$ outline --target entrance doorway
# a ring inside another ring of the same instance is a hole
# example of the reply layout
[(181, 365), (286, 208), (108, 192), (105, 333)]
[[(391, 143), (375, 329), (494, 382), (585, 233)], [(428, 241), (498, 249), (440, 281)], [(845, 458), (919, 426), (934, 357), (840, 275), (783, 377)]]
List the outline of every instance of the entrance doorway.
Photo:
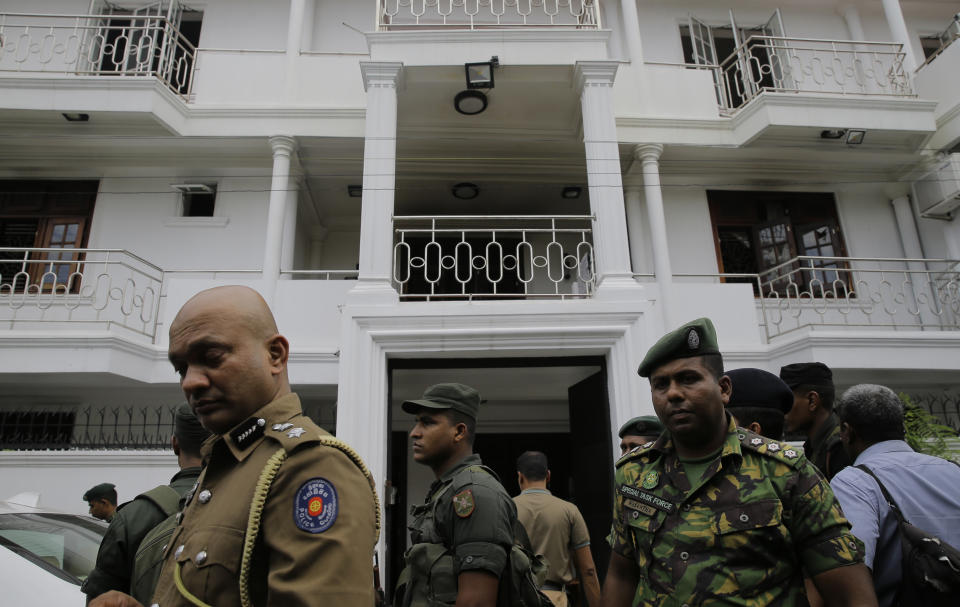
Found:
[(594, 559), (602, 581), (610, 554), (605, 538), (609, 530), (612, 507), (613, 462), (605, 363), (603, 357), (565, 357), (561, 358), (537, 358), (394, 360), (389, 363), (390, 440), (387, 476), (390, 484), (385, 506), (386, 570), (383, 580), (390, 593), (402, 568), (402, 557), (409, 543), (410, 506), (422, 503), (434, 478), (431, 470), (414, 462), (410, 453), (408, 435), (414, 420), (400, 409), (401, 401), (420, 397), (426, 386), (443, 382), (461, 382), (475, 387), (483, 398), (474, 449), (488, 466), (495, 471), (510, 496), (519, 494), (515, 464), (517, 457), (527, 449), (545, 452), (551, 469), (551, 492), (577, 505), (587, 522)]

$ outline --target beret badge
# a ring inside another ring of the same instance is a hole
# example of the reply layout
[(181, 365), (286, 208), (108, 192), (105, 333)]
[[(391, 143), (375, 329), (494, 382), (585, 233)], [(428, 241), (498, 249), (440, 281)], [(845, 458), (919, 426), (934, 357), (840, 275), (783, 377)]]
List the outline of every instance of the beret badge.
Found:
[(698, 349), (700, 345), (700, 339), (698, 334), (696, 330), (691, 328), (688, 334), (687, 339), (687, 344), (689, 349), (694, 350)]

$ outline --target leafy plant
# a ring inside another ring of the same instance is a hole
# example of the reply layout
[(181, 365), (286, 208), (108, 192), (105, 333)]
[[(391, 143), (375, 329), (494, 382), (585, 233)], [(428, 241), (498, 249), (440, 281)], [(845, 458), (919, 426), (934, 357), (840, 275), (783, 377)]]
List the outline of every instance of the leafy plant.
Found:
[(943, 424), (932, 414), (921, 407), (913, 403), (909, 395), (901, 392), (900, 399), (905, 403), (905, 417), (906, 441), (915, 451), (947, 459), (954, 459), (956, 456), (947, 444), (946, 439), (957, 438), (957, 432), (950, 427)]

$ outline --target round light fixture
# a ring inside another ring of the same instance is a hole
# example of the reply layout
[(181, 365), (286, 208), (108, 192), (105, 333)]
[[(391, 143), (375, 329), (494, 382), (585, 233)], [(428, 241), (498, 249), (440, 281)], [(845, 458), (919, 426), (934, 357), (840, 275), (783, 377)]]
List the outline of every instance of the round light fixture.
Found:
[(466, 200), (475, 199), (479, 194), (479, 187), (472, 183), (464, 182), (456, 184), (452, 187), (452, 193), (455, 198)]
[(478, 90), (463, 90), (455, 96), (454, 104), (457, 111), (462, 114), (467, 115), (475, 115), (484, 111), (487, 107), (488, 101), (486, 95)]

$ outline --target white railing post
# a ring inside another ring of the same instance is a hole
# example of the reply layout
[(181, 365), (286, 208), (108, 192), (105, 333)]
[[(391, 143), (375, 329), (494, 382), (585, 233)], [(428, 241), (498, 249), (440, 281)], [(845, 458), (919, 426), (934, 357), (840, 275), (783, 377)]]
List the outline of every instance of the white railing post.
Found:
[(597, 295), (602, 298), (639, 297), (642, 287), (633, 279), (631, 270), (619, 153), (613, 103), (613, 84), (619, 62), (605, 61), (576, 62), (575, 81), (580, 93), (587, 175), (591, 210), (595, 218), (594, 231), (595, 264), (598, 271)]
[(397, 93), (403, 65), (398, 62), (361, 62), (360, 66), (367, 95), (365, 132), (359, 261), (359, 279), (347, 296), (353, 302), (380, 303), (395, 303), (398, 297), (391, 283), (392, 220), (395, 198), (397, 115)]

